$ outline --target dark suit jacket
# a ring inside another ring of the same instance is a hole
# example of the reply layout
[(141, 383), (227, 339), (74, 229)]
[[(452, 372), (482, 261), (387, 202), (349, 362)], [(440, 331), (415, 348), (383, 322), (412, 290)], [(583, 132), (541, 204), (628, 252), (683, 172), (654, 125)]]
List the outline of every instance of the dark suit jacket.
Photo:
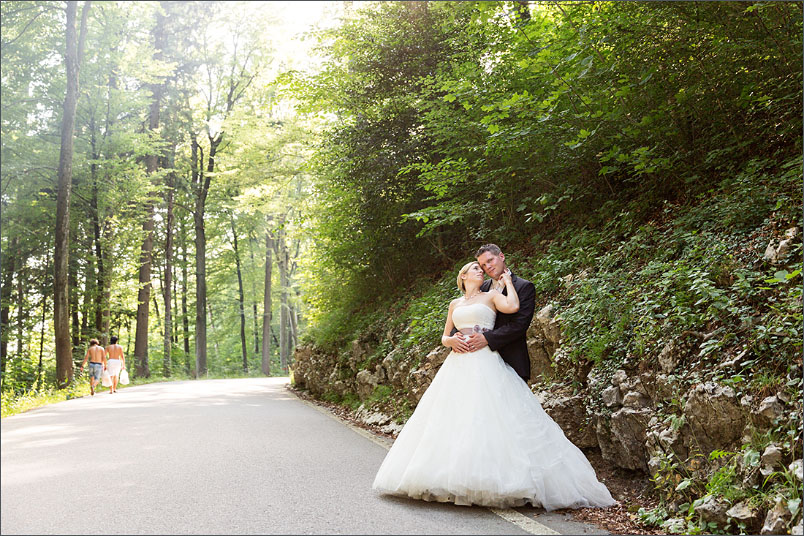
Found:
[[(535, 305), (535, 287), (531, 282), (512, 274), (511, 279), (520, 301), (520, 308), (516, 313), (508, 314), (497, 312), (494, 330), (484, 334), (491, 350), (499, 352), (503, 360), (511, 366), (523, 380), (528, 381), (530, 377), (530, 360), (526, 340), (526, 333), (534, 315)], [(490, 289), (493, 280), (489, 279), (482, 284), (481, 290), (485, 292)], [(503, 294), (507, 296), (507, 290), (503, 288)]]
[[(484, 334), (491, 350), (499, 352), (503, 360), (511, 366), (526, 383), (530, 377), (530, 360), (526, 340), (526, 333), (534, 315), (535, 305), (535, 287), (531, 282), (512, 274), (511, 279), (520, 301), (520, 308), (516, 313), (508, 314), (497, 312), (494, 329)], [(489, 291), (493, 280), (488, 279), (481, 286), (481, 290), (485, 292)], [(503, 288), (503, 294), (507, 296), (507, 290)], [(452, 335), (458, 330), (453, 329)]]

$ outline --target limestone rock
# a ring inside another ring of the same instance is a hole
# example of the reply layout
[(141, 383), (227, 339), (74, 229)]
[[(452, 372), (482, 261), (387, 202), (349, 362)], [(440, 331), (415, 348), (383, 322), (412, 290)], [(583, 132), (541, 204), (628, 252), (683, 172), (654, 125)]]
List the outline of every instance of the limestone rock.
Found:
[(709, 495), (707, 495), (704, 500), (699, 506), (695, 507), (695, 512), (701, 516), (701, 519), (707, 523), (712, 522), (716, 523), (720, 526), (724, 525), (727, 521), (727, 510), (729, 507), (728, 503), (723, 499)]
[(545, 348), (544, 339), (540, 336), (528, 338), (527, 343), (530, 359), (530, 379), (531, 383), (536, 383), (553, 376), (552, 362), (548, 350)]
[(603, 457), (624, 468), (646, 472), (648, 468), (647, 464), (646, 437), (648, 423), (653, 415), (652, 411), (646, 408), (637, 409), (623, 407), (608, 418), (599, 415), (596, 424), (596, 433)]
[(755, 426), (762, 429), (766, 429), (771, 427), (774, 420), (782, 416), (784, 412), (784, 408), (777, 398), (776, 396), (769, 396), (762, 400), (758, 409), (751, 414), (752, 421), (754, 421)]
[(696, 439), (702, 453), (707, 456), (712, 450), (729, 448), (739, 439), (744, 426), (744, 416), (739, 402), (732, 388), (720, 386), (712, 382), (699, 385), (689, 391), (684, 409), (686, 420), (690, 427), (692, 437)]
[(451, 349), (447, 347), (443, 346), (438, 346), (429, 352), (425, 358), (425, 361), (431, 364), (432, 367), (440, 367), (446, 359), (451, 351)]
[(800, 535), (804, 534), (804, 527), (803, 522), (799, 522), (799, 523), (793, 526), (791, 530), (791, 534), (794, 535)]
[(641, 393), (637, 391), (631, 391), (626, 394), (622, 402), (623, 406), (631, 408), (641, 408), (649, 406), (650, 402), (650, 398)]
[(664, 346), (658, 357), (660, 366), (663, 372), (668, 373), (673, 371), (679, 363), (679, 353), (676, 345), (673, 340)]
[(757, 521), (757, 512), (753, 509), (750, 506), (747, 502), (740, 502), (726, 511), (726, 515), (729, 517), (746, 524), (746, 526), (750, 526)]
[(774, 471), (776, 466), (782, 461), (782, 451), (777, 446), (772, 444), (767, 447), (763, 453), (760, 460), (762, 475), (767, 477), (769, 475)]
[(607, 407), (612, 407), (619, 406), (623, 404), (623, 399), (622, 394), (618, 386), (613, 385), (603, 390), (601, 394), (603, 402)]
[(804, 481), (804, 467), (802, 461), (802, 459), (798, 459), (789, 464), (788, 469), (794, 476), (796, 478), (800, 481)]
[(616, 371), (612, 377), (612, 384), (619, 387), (626, 383), (628, 379), (628, 376), (625, 370), (620, 369)]
[(357, 389), (357, 393), (361, 401), (369, 398), (378, 384), (378, 380), (376, 376), (367, 370), (362, 370), (356, 375)]
[(586, 396), (580, 395), (564, 396), (542, 393), (543, 399), (542, 406), (545, 411), (561, 428), (569, 440), (579, 448), (598, 447), (597, 437), (591, 419), (587, 414), (584, 402)]
[(781, 497), (776, 499), (774, 506), (766, 515), (760, 534), (787, 534), (787, 528), (790, 518), (790, 513), (786, 505), (786, 501)]

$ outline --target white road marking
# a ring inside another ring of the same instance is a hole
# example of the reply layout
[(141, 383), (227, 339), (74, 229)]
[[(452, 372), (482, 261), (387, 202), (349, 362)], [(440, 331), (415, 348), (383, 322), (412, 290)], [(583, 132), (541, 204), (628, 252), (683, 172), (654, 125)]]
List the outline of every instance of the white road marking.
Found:
[[(534, 519), (512, 509), (508, 509), (488, 508), (491, 512), (527, 532), (536, 535), (553, 535), (562, 534), (540, 523)], [(381, 446), (389, 451), (392, 442), (380, 438), (364, 429), (354, 425), (325, 408), (297, 396), (298, 400), (345, 425), (358, 434)]]

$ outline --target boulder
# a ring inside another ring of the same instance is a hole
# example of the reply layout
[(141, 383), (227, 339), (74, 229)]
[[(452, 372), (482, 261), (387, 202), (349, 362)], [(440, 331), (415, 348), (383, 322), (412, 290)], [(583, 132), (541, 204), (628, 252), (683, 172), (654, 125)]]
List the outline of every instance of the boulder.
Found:
[(598, 447), (597, 438), (592, 421), (586, 411), (585, 402), (586, 396), (582, 395), (565, 396), (543, 393), (543, 399), (542, 406), (545, 411), (561, 428), (568, 439), (579, 448)]
[(748, 527), (752, 526), (759, 520), (757, 511), (752, 508), (749, 503), (744, 501), (733, 506), (726, 511), (727, 516), (739, 522), (743, 523)]
[(802, 463), (802, 459), (798, 459), (789, 464), (788, 469), (794, 477), (800, 481), (800, 482), (804, 480), (804, 468)]
[(441, 366), (450, 353), (451, 349), (442, 345), (439, 345), (431, 350), (425, 357), (425, 361), (426, 361), (435, 367)]
[(672, 372), (676, 367), (679, 364), (680, 358), (678, 349), (674, 341), (667, 343), (661, 351), (658, 357), (659, 364), (663, 372), (668, 373)]
[(759, 408), (751, 413), (751, 419), (756, 427), (762, 429), (769, 429), (773, 424), (774, 420), (780, 417), (784, 414), (784, 408), (776, 396), (768, 396), (760, 402)]
[(603, 403), (610, 408), (623, 405), (623, 397), (619, 387), (615, 385), (611, 385), (602, 391), (601, 395)]
[(365, 401), (367, 399), (373, 394), (374, 390), (378, 384), (378, 380), (376, 376), (367, 370), (362, 370), (356, 375), (357, 389), (357, 394), (361, 401)]
[(773, 473), (776, 467), (782, 461), (782, 450), (775, 445), (771, 444), (764, 451), (760, 459), (761, 471), (762, 475), (766, 477)]
[(708, 523), (713, 522), (722, 527), (727, 521), (727, 510), (729, 507), (728, 503), (723, 499), (710, 495), (706, 495), (702, 503), (694, 508), (695, 513), (699, 515), (704, 522)]
[(613, 385), (620, 387), (627, 382), (628, 376), (625, 370), (619, 368), (614, 374), (611, 381)]
[(553, 305), (547, 305), (537, 312), (534, 316), (534, 321), (538, 331), (540, 331), (546, 343), (546, 349), (550, 354), (554, 353), (560, 343), (561, 333), (560, 325), (555, 317)]
[(545, 346), (543, 337), (538, 336), (527, 339), (527, 343), (530, 359), (530, 383), (542, 382), (545, 378), (549, 378), (553, 376), (552, 360), (548, 351)]
[(608, 418), (604, 416), (598, 416), (596, 424), (596, 433), (603, 457), (621, 467), (633, 470), (648, 472), (647, 460), (646, 439), (648, 424), (653, 415), (652, 411), (646, 408), (637, 409), (623, 407)]
[(740, 438), (744, 425), (744, 416), (739, 402), (732, 388), (720, 386), (712, 382), (697, 385), (689, 391), (683, 412), (690, 427), (692, 437), (694, 437), (702, 453), (706, 456), (715, 449), (727, 449), (733, 446)]
[(791, 515), (785, 501), (782, 497), (778, 497), (773, 508), (766, 515), (760, 534), (786, 534)]
[(644, 395), (644, 394), (637, 391), (629, 391), (624, 397), (622, 403), (623, 406), (631, 408), (640, 408), (647, 407), (650, 405), (651, 399)]

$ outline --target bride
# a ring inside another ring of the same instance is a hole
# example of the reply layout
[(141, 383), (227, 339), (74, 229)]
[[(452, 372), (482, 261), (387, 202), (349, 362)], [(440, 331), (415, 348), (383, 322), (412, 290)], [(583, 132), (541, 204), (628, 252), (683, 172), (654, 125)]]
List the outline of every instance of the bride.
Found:
[[(609, 506), (615, 503), (606, 487), (597, 480), (594, 470), (581, 451), (567, 439), (561, 429), (545, 412), (526, 384), (496, 351), (485, 347), (470, 353), (450, 353), (384, 460), (373, 483), (373, 488), (385, 493), (432, 501), (505, 508), (531, 504), (549, 510), (568, 507)], [(485, 273), (477, 262), (469, 262), (458, 272), (457, 283), (464, 296), (450, 302), (442, 343), (449, 345), (453, 326), (459, 330), (455, 338), (494, 327), (496, 313), (515, 313), (519, 308), (519, 300), (509, 273), (502, 274), (507, 296), (496, 290), (480, 292)]]

